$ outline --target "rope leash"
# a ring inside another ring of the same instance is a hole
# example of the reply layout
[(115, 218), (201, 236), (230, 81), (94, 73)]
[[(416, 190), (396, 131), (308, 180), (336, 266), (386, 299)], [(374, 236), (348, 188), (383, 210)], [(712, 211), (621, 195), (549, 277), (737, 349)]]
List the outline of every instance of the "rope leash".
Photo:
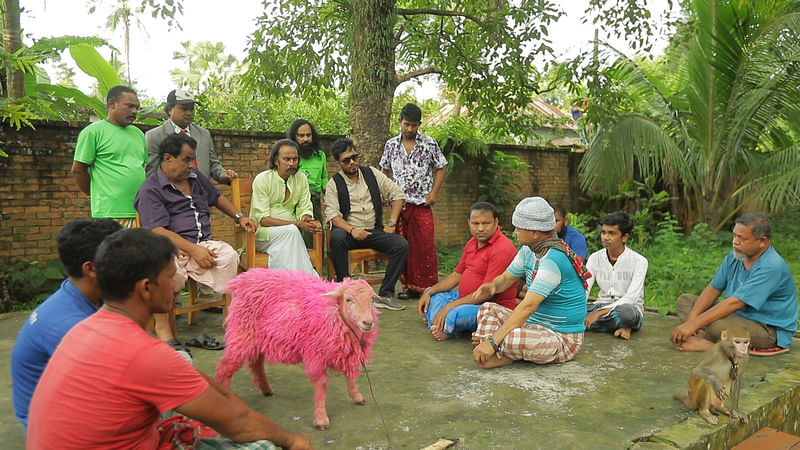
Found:
[[(732, 380), (731, 387), (731, 410), (738, 414), (738, 405), (740, 385), (740, 378), (738, 375), (739, 364), (733, 362), (730, 371), (730, 376)], [(729, 444), (734, 421), (736, 420), (733, 415), (729, 415), (729, 421), (726, 432), (726, 437), (723, 446), (725, 450), (730, 449), (730, 444)]]
[(391, 449), (393, 445), (389, 429), (387, 425), (379, 403), (375, 395), (369, 374), (366, 367), (365, 360), (362, 359), (361, 364), (367, 379), (370, 392), (372, 398), (375, 403), (378, 412), (382, 422), (387, 439), (387, 449)]

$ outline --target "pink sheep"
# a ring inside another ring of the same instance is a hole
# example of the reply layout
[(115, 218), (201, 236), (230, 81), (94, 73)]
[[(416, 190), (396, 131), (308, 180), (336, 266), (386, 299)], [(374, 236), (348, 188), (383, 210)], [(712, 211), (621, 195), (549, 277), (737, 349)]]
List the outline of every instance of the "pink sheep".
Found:
[(229, 282), (228, 289), (232, 295), (225, 331), (226, 350), (216, 369), (216, 380), (229, 387), (233, 375), (246, 360), (253, 379), (253, 384), (265, 395), (272, 395), (272, 390), (264, 369), (264, 360), (271, 364), (281, 363), (290, 364), (303, 363), (305, 372), (315, 389), (314, 427), (327, 430), (330, 423), (326, 409), (327, 369), (331, 368), (345, 374), (348, 394), (356, 404), (363, 405), (366, 401), (357, 388), (355, 378), (359, 375), (361, 362), (372, 356), (372, 346), (378, 334), (378, 311), (373, 305), (374, 291), (366, 281), (346, 279), (340, 283), (324, 281), (304, 272), (296, 271), (255, 268), (241, 274)]

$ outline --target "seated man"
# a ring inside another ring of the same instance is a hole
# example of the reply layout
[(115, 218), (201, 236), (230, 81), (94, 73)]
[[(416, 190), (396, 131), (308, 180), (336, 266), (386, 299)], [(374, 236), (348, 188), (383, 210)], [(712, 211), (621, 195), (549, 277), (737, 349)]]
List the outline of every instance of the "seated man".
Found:
[[(369, 248), (390, 255), (385, 274), (379, 290), (380, 299), (375, 301), (375, 307), (401, 311), (405, 306), (394, 300), (395, 286), (405, 263), (408, 250), (408, 241), (394, 233), (397, 219), (403, 206), (405, 194), (396, 184), (378, 170), (368, 166), (359, 166), (359, 156), (351, 139), (341, 138), (335, 141), (331, 148), (332, 157), (338, 162), (341, 169), (327, 184), (325, 198), (325, 216), (331, 225), (330, 248), (329, 256), (332, 260), (338, 281), (350, 276), (347, 252), (352, 249)], [(392, 207), (389, 220), (385, 226), (382, 223), (382, 198), (392, 202)]]
[[(140, 217), (141, 225), (169, 238), (178, 249), (178, 278), (184, 284), (189, 277), (221, 293), (228, 281), (237, 275), (239, 255), (228, 243), (211, 239), (211, 206), (215, 207), (227, 215), (235, 219), (247, 230), (255, 230), (257, 224), (237, 210), (205, 176), (194, 166), (196, 141), (187, 134), (172, 134), (167, 136), (159, 146), (160, 168), (144, 182), (135, 199), (135, 207)], [(156, 334), (179, 350), (186, 350), (175, 340), (174, 319), (166, 315), (156, 315)]]
[(16, 418), (23, 424), (24, 430), (27, 434), (28, 413), (30, 401), (40, 377), (53, 353), (65, 334), (77, 323), (96, 312), (102, 303), (100, 290), (95, 275), (94, 256), (99, 245), (105, 237), (121, 229), (121, 225), (112, 219), (74, 220), (62, 228), (56, 238), (59, 258), (68, 275), (56, 292), (35, 309), (23, 325), (13, 348), (11, 359), (11, 370), (13, 401)]
[(269, 169), (258, 174), (253, 181), (250, 217), (259, 225), (255, 235), (256, 241), (256, 251), (270, 254), (269, 268), (300, 270), (316, 275), (301, 234), (301, 230), (311, 233), (321, 233), (321, 225), (314, 220), (308, 180), (305, 174), (298, 174), (298, 144), (288, 139), (281, 139), (274, 144), (269, 155)]
[(589, 256), (586, 266), (591, 275), (587, 282), (587, 298), (595, 281), (600, 289), (596, 302), (587, 304), (587, 314), (585, 325), (588, 331), (611, 332), (623, 339), (630, 339), (631, 332), (641, 328), (643, 319), (644, 295), (644, 283), (649, 263), (646, 258), (625, 246), (634, 225), (630, 217), (623, 210), (607, 214), (601, 221), (601, 237), (603, 248)]
[(553, 204), (552, 207), (555, 211), (556, 231), (559, 238), (565, 241), (572, 250), (585, 261), (587, 256), (587, 247), (585, 237), (576, 229), (570, 226), (569, 225), (569, 218), (566, 210), (563, 205), (557, 204)]
[[(32, 398), (27, 448), (159, 448), (160, 444), (192, 449), (201, 439), (195, 432), (210, 436), (212, 448), (231, 448), (234, 444), (219, 435), (237, 442), (268, 440), (285, 448), (312, 448), (308, 436), (287, 432), (267, 418), (251, 409), (229, 389), (198, 371), (161, 341), (150, 336), (145, 329), (153, 314), (167, 313), (173, 308), (174, 298), (181, 288), (175, 261), (176, 248), (170, 239), (142, 228), (120, 231), (106, 238), (98, 249), (96, 261), (97, 278), (105, 303), (98, 312), (75, 326), (67, 333), (51, 359)], [(172, 410), (202, 423), (193, 422), (180, 415), (160, 422), (159, 415)], [(178, 427), (191, 428), (192, 434), (175, 431)]]
[(569, 361), (576, 356), (582, 346), (586, 308), (585, 280), (589, 275), (583, 267), (581, 259), (556, 236), (554, 211), (542, 197), (530, 197), (522, 200), (516, 207), (512, 217), (512, 223), (521, 246), (518, 253), (506, 271), (490, 282), (480, 286), (472, 295), (478, 298), (487, 298), (507, 289), (518, 279), (523, 277), (528, 286), (527, 294), (514, 310), (489, 302), (483, 304), (478, 311), (478, 327), (474, 337), (478, 343), (473, 352), (473, 360), (484, 369), (512, 364), (516, 360), (524, 360), (540, 364)]
[[(798, 297), (793, 277), (786, 263), (771, 244), (771, 220), (763, 214), (750, 213), (737, 217), (733, 231), (733, 248), (724, 259), (710, 283), (700, 295), (682, 294), (677, 301), (677, 314), (683, 323), (672, 331), (670, 340), (680, 351), (703, 351), (718, 341), (723, 330), (736, 327), (748, 330), (751, 338), (751, 354), (758, 355), (778, 354), (788, 351), (798, 324)], [(715, 302), (724, 290), (726, 298), (719, 302)]]
[[(473, 237), (466, 244), (462, 255), (453, 273), (424, 291), (418, 302), (418, 312), (424, 319), (435, 339), (444, 340), (454, 336), (458, 337), (463, 331), (474, 332), (477, 327), (477, 313), (481, 302), (490, 301), (510, 309), (515, 309), (517, 284), (515, 281), (508, 289), (489, 298), (476, 299), (472, 294), (481, 284), (489, 282), (505, 271), (517, 253), (515, 245), (500, 231), (498, 215), (494, 205), (484, 202), (477, 202), (470, 207), (468, 218), (469, 230)], [(459, 291), (452, 291), (456, 286)]]

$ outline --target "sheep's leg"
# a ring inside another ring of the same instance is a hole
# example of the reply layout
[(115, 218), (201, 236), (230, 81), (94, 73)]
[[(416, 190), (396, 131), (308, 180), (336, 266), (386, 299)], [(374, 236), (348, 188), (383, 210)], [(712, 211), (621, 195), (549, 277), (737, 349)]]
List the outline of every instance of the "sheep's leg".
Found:
[(238, 358), (239, 352), (233, 351), (230, 345), (220, 360), (215, 370), (215, 377), (218, 382), (225, 386), (230, 386), (232, 377), (241, 367), (244, 362), (244, 358)]
[(346, 376), (347, 391), (349, 396), (356, 404), (363, 405), (365, 404), (365, 399), (358, 389), (356, 382), (356, 377)]
[(260, 354), (256, 357), (258, 358), (248, 360), (248, 367), (253, 379), (253, 385), (262, 392), (263, 395), (267, 396), (272, 395), (273, 392), (265, 372), (264, 361), (264, 356)]
[(308, 374), (310, 380), (315, 390), (314, 399), (315, 403), (313, 420), (313, 424), (317, 429), (324, 430), (330, 427), (330, 421), (326, 409), (326, 397), (328, 377), (327, 374), (327, 369), (318, 374)]

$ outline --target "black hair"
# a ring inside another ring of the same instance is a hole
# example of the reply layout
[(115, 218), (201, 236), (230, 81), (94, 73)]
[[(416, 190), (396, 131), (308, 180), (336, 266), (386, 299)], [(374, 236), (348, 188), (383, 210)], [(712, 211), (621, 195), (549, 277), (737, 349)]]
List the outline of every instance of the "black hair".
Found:
[(159, 153), (159, 160), (163, 162), (164, 155), (169, 154), (176, 158), (180, 155), (184, 144), (188, 144), (192, 149), (197, 150), (197, 141), (187, 134), (175, 133), (170, 133), (167, 137), (162, 140), (158, 147)]
[(599, 221), (600, 225), (618, 226), (622, 235), (630, 234), (633, 229), (634, 225), (633, 221), (628, 214), (623, 211), (617, 211), (608, 214)]
[(289, 129), (286, 134), (287, 138), (291, 140), (296, 142), (297, 131), (301, 126), (305, 125), (309, 125), (311, 130), (312, 138), (312, 143), (315, 148), (319, 148), (319, 136), (317, 131), (314, 125), (309, 121), (305, 119), (297, 119), (291, 124)]
[(412, 103), (408, 103), (402, 108), (400, 116), (401, 120), (404, 119), (410, 122), (421, 122), (422, 113), (421, 109), (416, 105)]
[(101, 219), (82, 219), (69, 222), (58, 232), (56, 239), (59, 258), (64, 268), (69, 276), (77, 279), (83, 277), (82, 265), (86, 262), (94, 262), (95, 252), (105, 237), (121, 229), (121, 225), (113, 219), (103, 218)]
[(298, 151), (298, 158), (299, 156), (299, 148), (298, 144), (294, 140), (284, 138), (277, 141), (273, 146), (270, 152), (268, 160), (268, 169), (277, 169), (277, 160), (280, 148), (285, 146), (289, 146), (293, 148)]
[(137, 95), (136, 91), (128, 86), (119, 85), (113, 87), (108, 91), (107, 96), (107, 105), (113, 100), (119, 100), (123, 93), (130, 93), (134, 95)]
[(343, 137), (338, 139), (331, 145), (331, 153), (335, 161), (339, 162), (339, 156), (344, 153), (351, 149), (356, 150), (354, 144), (352, 140), (348, 138)]
[(553, 207), (554, 213), (558, 213), (562, 218), (567, 216), (567, 211), (564, 206), (558, 203), (554, 203), (549, 206)]
[(756, 239), (760, 239), (764, 237), (771, 240), (771, 220), (766, 215), (759, 213), (747, 213), (735, 219), (735, 223), (748, 227)]
[(98, 282), (101, 289), (104, 301), (122, 301), (129, 297), (134, 290), (137, 283), (144, 278), (156, 282), (161, 271), (170, 264), (174, 264), (174, 258), (177, 253), (177, 249), (170, 239), (165, 236), (157, 234), (145, 228), (132, 228), (118, 231), (105, 238), (97, 250), (95, 257), (95, 263)]
[(492, 204), (487, 202), (475, 202), (470, 208), (468, 214), (468, 218), (471, 217), (472, 212), (476, 210), (483, 211), (488, 211), (492, 213), (494, 219), (498, 219), (499, 217), (496, 207)]

